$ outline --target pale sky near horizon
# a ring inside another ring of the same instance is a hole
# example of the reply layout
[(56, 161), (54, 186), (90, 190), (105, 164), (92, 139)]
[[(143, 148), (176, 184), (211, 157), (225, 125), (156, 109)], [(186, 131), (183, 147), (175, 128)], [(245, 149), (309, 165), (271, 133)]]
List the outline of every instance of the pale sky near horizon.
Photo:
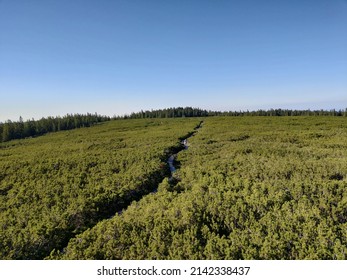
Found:
[(248, 0), (183, 0), (179, 1), (139, 0), (0, 0), (0, 121), (17, 120), (21, 115), (24, 119), (63, 115), (70, 113), (97, 113), (112, 116), (142, 110), (182, 106), (189, 106), (215, 110), (251, 110), (275, 108), (292, 109), (345, 109), (347, 105), (347, 0), (270, 0), (266, 1)]

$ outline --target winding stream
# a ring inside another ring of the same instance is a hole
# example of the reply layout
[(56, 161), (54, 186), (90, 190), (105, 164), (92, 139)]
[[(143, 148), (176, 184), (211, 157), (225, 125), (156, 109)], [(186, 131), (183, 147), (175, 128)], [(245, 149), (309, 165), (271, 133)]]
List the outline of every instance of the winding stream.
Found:
[[(200, 121), (200, 122), (194, 129), (194, 130), (183, 137), (179, 138), (180, 142), (180, 146), (171, 147), (167, 153), (165, 157), (167, 158), (167, 163), (170, 173), (168, 172), (163, 176), (162, 171), (158, 170), (149, 176), (156, 178), (156, 182), (159, 182), (149, 188), (146, 184), (139, 188), (141, 190), (136, 193), (132, 193), (128, 194), (133, 198), (126, 201), (121, 205), (117, 205), (119, 206), (114, 209), (110, 209), (109, 215), (106, 213), (99, 221), (106, 219), (110, 219), (117, 215), (122, 215), (129, 205), (135, 201), (138, 201), (148, 194), (152, 194), (157, 192), (159, 184), (166, 178), (168, 178), (171, 186), (176, 185), (179, 179), (174, 176), (175, 172), (179, 169), (179, 163), (175, 161), (178, 153), (184, 150), (187, 150), (189, 146), (188, 139), (196, 134), (201, 127), (204, 121)], [(66, 242), (61, 248), (55, 248), (64, 251), (69, 242), (67, 239)], [(74, 237), (72, 235), (69, 239)]]

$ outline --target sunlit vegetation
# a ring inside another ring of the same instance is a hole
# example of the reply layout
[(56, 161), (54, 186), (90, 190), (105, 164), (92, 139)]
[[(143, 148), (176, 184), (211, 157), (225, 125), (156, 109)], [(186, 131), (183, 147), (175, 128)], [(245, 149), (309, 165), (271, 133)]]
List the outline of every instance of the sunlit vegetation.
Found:
[(240, 116), (236, 117), (206, 117), (202, 126), (188, 141), (189, 148), (177, 153), (175, 177), (173, 182), (167, 163), (168, 157), (179, 150), (179, 141), (190, 135), (201, 118), (152, 119), (111, 121), (90, 127), (47, 134), (41, 137), (8, 141), (0, 144), (0, 259), (269, 259), (347, 259), (347, 121), (345, 117), (321, 116), (277, 117)]
[(155, 110), (148, 110), (132, 113), (129, 115), (119, 116), (115, 118), (119, 118), (161, 118), (200, 117), (207, 116), (343, 116), (347, 117), (347, 108), (344, 110), (302, 110), (280, 109), (259, 110), (253, 111), (220, 111), (204, 110), (199, 108), (185, 107), (173, 107), (175, 108), (170, 108)]
[(176, 171), (180, 181), (175, 185), (171, 185), (166, 177), (159, 185), (158, 192), (143, 197), (140, 201), (133, 203), (122, 213), (102, 222), (71, 239), (65, 250), (52, 252), (50, 258), (67, 259), (347, 259), (347, 118), (329, 117), (302, 117), (217, 117), (205, 118), (203, 126), (195, 136), (189, 139), (189, 149), (178, 153), (180, 168)]
[(99, 221), (111, 217), (134, 201), (153, 191), (163, 179), (170, 175), (166, 162), (168, 156), (179, 144), (179, 138), (191, 132), (198, 123), (197, 119), (182, 119), (132, 120), (123, 120), (111, 121), (91, 127), (46, 134), (40, 137), (5, 142), (0, 144), (0, 259), (42, 259), (48, 256), (52, 250), (60, 250), (66, 246), (70, 238), (92, 227)]
[[(109, 116), (103, 116), (96, 114), (72, 114), (61, 117), (49, 117), (38, 120), (31, 120), (23, 121), (21, 116), (18, 121), (14, 121), (8, 120), (4, 123), (0, 122), (0, 142), (4, 142), (12, 140), (38, 136), (51, 132), (55, 132), (65, 130), (69, 130), (82, 127), (88, 127), (103, 122), (111, 120)], [(165, 109), (151, 110), (152, 111), (147, 110), (129, 114), (130, 115), (114, 116), (112, 119), (130, 119), (157, 118), (171, 118), (194, 117), (221, 116), (343, 116), (347, 117), (347, 110), (332, 110), (328, 111), (324, 110), (299, 110), (277, 109), (250, 111), (209, 111), (198, 108), (186, 107), (174, 107)]]

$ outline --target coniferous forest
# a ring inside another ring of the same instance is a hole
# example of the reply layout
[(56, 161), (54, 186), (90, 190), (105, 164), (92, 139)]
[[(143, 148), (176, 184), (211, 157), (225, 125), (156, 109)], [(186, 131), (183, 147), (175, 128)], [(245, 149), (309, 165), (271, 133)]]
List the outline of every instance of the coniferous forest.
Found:
[[(39, 137), (7, 141), (0, 144), (0, 259), (294, 259), (347, 259), (347, 119), (341, 114), (269, 116), (246, 115), (232, 116), (206, 116), (167, 118), (119, 119), (107, 121), (94, 126), (51, 133)], [(175, 170), (169, 169), (168, 160), (172, 155)]]
[(9, 120), (4, 123), (0, 123), (0, 142), (4, 142), (9, 141), (15, 139), (19, 139), (38, 136), (51, 132), (55, 132), (63, 130), (69, 130), (82, 127), (88, 127), (98, 123), (110, 120), (110, 117), (94, 114), (81, 114), (67, 115), (63, 117), (54, 117), (42, 118), (36, 121), (32, 119), (32, 120), (23, 121), (22, 117), (19, 118), (19, 121), (13, 121)]

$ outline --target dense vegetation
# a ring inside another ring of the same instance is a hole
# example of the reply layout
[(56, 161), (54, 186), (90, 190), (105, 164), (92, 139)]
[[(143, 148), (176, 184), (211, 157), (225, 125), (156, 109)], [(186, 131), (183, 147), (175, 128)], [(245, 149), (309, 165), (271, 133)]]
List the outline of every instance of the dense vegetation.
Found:
[(179, 144), (179, 137), (190, 133), (199, 121), (195, 119), (169, 119), (165, 120), (125, 120), (111, 121), (91, 127), (53, 133), (40, 137), (21, 140), (14, 140), (0, 144), (0, 259), (41, 259), (49, 255), (52, 250), (64, 248), (71, 237), (93, 226), (100, 220), (110, 217), (144, 195), (152, 192), (169, 172), (166, 162), (167, 158)]
[(132, 205), (124, 212), (100, 223), (72, 239), (64, 251), (52, 253), (51, 258), (70, 259), (347, 259), (347, 124), (345, 118), (327, 117), (285, 117), (281, 118), (269, 117), (205, 118), (203, 126), (195, 136), (189, 139), (190, 148), (179, 153), (180, 168), (177, 172), (177, 176), (182, 179), (175, 186), (171, 186), (167, 178), (159, 185), (158, 192), (147, 196)]
[(170, 118), (191, 117), (200, 117), (207, 116), (209, 115), (211, 111), (204, 110), (199, 108), (185, 107), (173, 107), (175, 108), (170, 108), (155, 110), (150, 110), (152, 111), (147, 110), (138, 112), (131, 113), (130, 115), (119, 116), (118, 118), (129, 118), (133, 119), (146, 118)]
[(169, 155), (178, 151), (179, 140), (190, 134), (201, 120), (192, 118), (127, 120), (111, 121), (91, 127), (53, 133), (40, 137), (0, 143), (0, 259), (261, 259), (347, 259), (347, 129), (347, 119), (329, 116), (271, 117), (243, 117), (208, 117), (195, 135), (188, 139), (189, 149), (178, 153), (174, 177), (179, 180), (171, 180), (166, 162)]
[(53, 117), (43, 118), (37, 121), (33, 120), (23, 121), (24, 120), (20, 117), (19, 121), (13, 122), (10, 120), (4, 123), (0, 123), (0, 142), (4, 142), (9, 141), (15, 139), (20, 139), (29, 137), (38, 136), (45, 134), (49, 132), (55, 132), (65, 130), (69, 130), (82, 127), (88, 127), (98, 123), (110, 120), (110, 117), (93, 114), (85, 114), (87, 115), (79, 114), (72, 115), (67, 115), (63, 117)]
[[(67, 115), (63, 117), (53, 117), (43, 118), (36, 121), (32, 119), (32, 120), (25, 121), (20, 117), (19, 121), (13, 121), (9, 120), (4, 123), (0, 123), (0, 142), (5, 142), (11, 140), (43, 135), (49, 132), (55, 132), (65, 130), (69, 130), (82, 127), (88, 127), (98, 123), (111, 120), (111, 117), (94, 114), (84, 114)], [(113, 119), (132, 119), (155, 118), (170, 118), (193, 117), (222, 116), (343, 116), (347, 117), (347, 110), (332, 110), (328, 111), (324, 110), (297, 110), (277, 109), (250, 111), (209, 111), (198, 108), (186, 107), (178, 107), (174, 108), (170, 108), (157, 110), (148, 110), (142, 111), (128, 115), (118, 116), (114, 116)]]
[(176, 108), (171, 108), (156, 110), (150, 110), (142, 111), (128, 115), (116, 117), (117, 118), (129, 118), (133, 119), (146, 118), (166, 118), (189, 117), (218, 116), (343, 116), (347, 117), (347, 110), (329, 110), (331, 111), (323, 110), (301, 110), (279, 109), (262, 110), (252, 111), (213, 111), (209, 110), (209, 111), (197, 108), (187, 107), (178, 107)]

